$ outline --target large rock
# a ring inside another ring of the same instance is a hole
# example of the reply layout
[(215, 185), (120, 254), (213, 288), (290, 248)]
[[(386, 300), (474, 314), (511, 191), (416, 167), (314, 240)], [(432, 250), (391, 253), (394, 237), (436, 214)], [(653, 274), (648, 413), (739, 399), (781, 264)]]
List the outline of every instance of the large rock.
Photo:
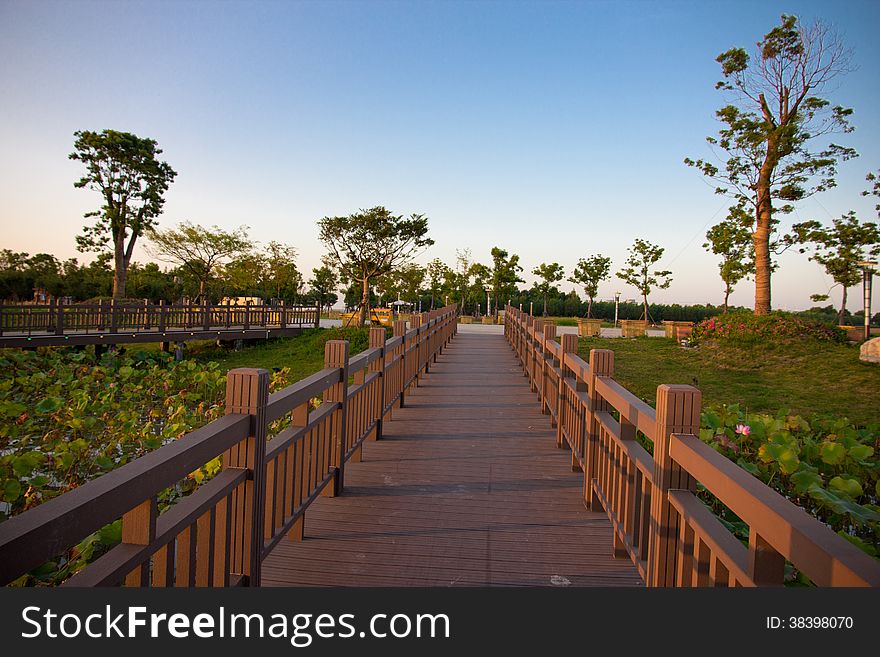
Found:
[(880, 337), (869, 340), (863, 343), (860, 348), (860, 360), (865, 362), (880, 363)]

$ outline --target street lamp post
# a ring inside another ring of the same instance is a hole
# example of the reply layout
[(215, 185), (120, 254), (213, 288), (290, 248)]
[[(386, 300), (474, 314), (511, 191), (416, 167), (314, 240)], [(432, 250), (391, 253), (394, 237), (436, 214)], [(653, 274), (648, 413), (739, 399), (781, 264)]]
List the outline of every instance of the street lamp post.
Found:
[(491, 311), (490, 296), (491, 288), (487, 286), (486, 290), (487, 296), (486, 315), (489, 316), (491, 315)]
[(870, 339), (871, 302), (872, 290), (872, 278), (874, 271), (878, 264), (877, 262), (873, 262), (863, 261), (856, 264), (862, 269), (863, 277), (864, 307), (864, 340)]
[(619, 308), (619, 301), (621, 294), (620, 292), (615, 292), (615, 316), (614, 325), (616, 329), (618, 324)]

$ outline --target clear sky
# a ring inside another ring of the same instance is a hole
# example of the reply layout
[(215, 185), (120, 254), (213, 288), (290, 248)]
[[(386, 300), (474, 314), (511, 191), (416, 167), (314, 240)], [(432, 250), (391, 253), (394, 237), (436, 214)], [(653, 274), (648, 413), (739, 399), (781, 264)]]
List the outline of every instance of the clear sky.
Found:
[[(396, 213), (426, 213), (435, 244), (420, 261), (438, 257), (452, 264), (456, 248), (468, 247), (485, 263), (494, 244), (520, 255), (527, 273), (540, 262), (561, 262), (569, 272), (579, 258), (597, 252), (611, 256), (618, 270), (634, 237), (646, 238), (666, 248), (661, 266), (674, 271), (672, 288), (652, 294), (652, 300), (683, 303), (720, 302), (722, 286), (714, 257), (701, 248), (705, 230), (724, 215), (727, 204), (682, 158), (711, 155), (703, 139), (718, 129), (714, 114), (725, 98), (713, 88), (720, 75), (715, 56), (732, 46), (750, 47), (787, 12), (832, 23), (853, 50), (856, 70), (840, 80), (831, 101), (854, 108), (855, 133), (837, 138), (862, 154), (839, 168), (839, 187), (800, 204), (794, 219), (829, 220), (853, 208), (864, 219), (876, 219), (872, 201), (860, 196), (867, 171), (880, 169), (880, 3), (839, 0), (835, 2), (253, 2), (0, 2), (0, 248), (77, 258), (74, 239), (84, 222), (82, 214), (99, 206), (97, 194), (73, 188), (82, 166), (68, 159), (75, 130), (117, 129), (155, 138), (178, 176), (168, 194), (161, 226), (185, 220), (230, 228), (246, 223), (258, 241), (280, 240), (298, 247), (300, 269), (309, 274), (323, 253), (315, 224), (319, 218), (383, 204)], [(775, 307), (808, 308), (810, 293), (826, 292), (832, 281), (800, 254), (785, 254), (773, 281)], [(614, 278), (600, 287), (601, 298), (636, 293)], [(743, 281), (731, 301), (751, 306), (754, 284)], [(851, 310), (860, 307), (860, 294), (852, 294)], [(141, 246), (134, 259), (150, 260)]]

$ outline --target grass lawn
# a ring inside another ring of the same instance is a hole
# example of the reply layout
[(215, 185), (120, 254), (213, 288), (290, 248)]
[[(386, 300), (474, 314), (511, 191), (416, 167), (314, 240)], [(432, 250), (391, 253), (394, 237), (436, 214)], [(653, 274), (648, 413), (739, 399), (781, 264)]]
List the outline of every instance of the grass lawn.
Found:
[[(194, 341), (186, 343), (185, 358), (204, 363), (213, 361), (218, 363), (224, 372), (237, 367), (254, 367), (272, 369), (286, 367), (290, 369), (292, 380), (299, 380), (322, 369), (324, 362), (324, 342), (328, 339), (350, 339), (352, 356), (367, 348), (368, 344), (367, 331), (355, 328), (345, 329), (345, 336), (340, 335), (340, 330), (328, 329), (308, 329), (296, 337), (271, 339), (267, 341), (245, 341), (243, 347), (238, 351), (217, 346), (214, 341)], [(141, 350), (160, 350), (160, 343), (127, 347), (131, 353)]]
[(580, 338), (579, 353), (586, 360), (592, 348), (612, 349), (615, 353), (615, 379), (654, 407), (657, 386), (661, 384), (691, 384), (701, 389), (704, 405), (737, 404), (749, 412), (775, 412), (782, 407), (806, 417), (827, 416), (847, 417), (858, 425), (880, 424), (880, 365), (859, 362), (857, 346), (808, 341), (771, 344), (762, 343), (747, 347), (706, 342), (694, 349), (682, 349), (673, 340), (643, 337), (631, 339)]

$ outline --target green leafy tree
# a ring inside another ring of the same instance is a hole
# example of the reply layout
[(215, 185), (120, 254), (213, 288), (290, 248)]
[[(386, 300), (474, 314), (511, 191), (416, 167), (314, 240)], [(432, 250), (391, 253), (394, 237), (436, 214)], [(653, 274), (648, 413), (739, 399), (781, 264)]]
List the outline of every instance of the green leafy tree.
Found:
[[(862, 192), (863, 196), (875, 195), (880, 200), (880, 170), (876, 174), (870, 171), (866, 176), (866, 181), (872, 184), (871, 188)], [(875, 207), (879, 218), (880, 216), (880, 202)]]
[(707, 160), (686, 158), (685, 162), (717, 182), (716, 193), (727, 195), (735, 200), (745, 227), (750, 230), (753, 243), (755, 267), (755, 314), (768, 314), (771, 309), (771, 252), (788, 247), (798, 239), (796, 235), (778, 239), (779, 215), (790, 213), (794, 208), (792, 203), (834, 186), (838, 162), (857, 156), (853, 149), (830, 143), (819, 150), (812, 150), (813, 143), (832, 132), (850, 132), (849, 118), (853, 110), (834, 105), (820, 96), (838, 76), (848, 69), (851, 56), (838, 37), (819, 21), (804, 27), (795, 16), (782, 15), (780, 24), (767, 33), (759, 43), (754, 62), (743, 48), (733, 48), (718, 56), (724, 79), (716, 84), (717, 89), (732, 93), (733, 101), (715, 113), (723, 125), (717, 137), (707, 137), (708, 143), (724, 152), (722, 168)]
[(206, 283), (206, 289), (211, 280), (215, 281), (214, 288), (220, 288), (225, 296), (250, 296), (265, 297), (272, 296), (273, 292), (267, 289), (267, 282), (269, 278), (267, 260), (265, 254), (256, 250), (250, 250), (237, 255), (224, 264), (216, 266), (213, 273)]
[(671, 271), (665, 270), (650, 270), (661, 259), (665, 249), (642, 239), (636, 239), (633, 245), (628, 249), (629, 255), (622, 270), (616, 273), (616, 276), (625, 282), (636, 287), (643, 299), (643, 316), (646, 326), (649, 320), (648, 297), (653, 289), (667, 289), (671, 283)]
[(321, 306), (329, 309), (338, 300), (338, 296), (335, 292), (339, 284), (338, 277), (332, 267), (325, 264), (318, 268), (312, 268), (313, 276), (309, 282), (311, 293)]
[(754, 263), (751, 257), (752, 243), (750, 231), (734, 216), (726, 219), (711, 227), (706, 234), (707, 242), (703, 243), (704, 248), (721, 257), (719, 265), (720, 276), (725, 285), (723, 306), (724, 313), (728, 313), (728, 303), (730, 294), (737, 283), (754, 271)]
[(158, 259), (176, 265), (185, 274), (190, 276), (198, 282), (198, 293), (200, 301), (205, 298), (207, 284), (217, 273), (225, 262), (248, 253), (253, 249), (253, 243), (248, 236), (248, 229), (244, 226), (228, 232), (216, 226), (209, 228), (183, 221), (176, 229), (152, 230), (149, 233), (150, 246), (148, 250)]
[(329, 259), (347, 281), (360, 283), (361, 289), (359, 326), (363, 326), (368, 316), (370, 304), (370, 286), (378, 278), (408, 263), (423, 250), (435, 242), (427, 237), (428, 219), (424, 215), (414, 214), (407, 218), (393, 214), (384, 207), (378, 206), (368, 210), (362, 210), (346, 217), (325, 217), (318, 222), (320, 238), (329, 250)]
[[(860, 223), (854, 212), (850, 212), (838, 219), (834, 219), (832, 228), (822, 227), (816, 222), (810, 222), (810, 239), (816, 246), (816, 251), (810, 259), (824, 266), (826, 272), (842, 290), (842, 298), (838, 316), (838, 324), (843, 324), (845, 319), (848, 288), (858, 284), (861, 279), (861, 271), (857, 263), (880, 254), (880, 231), (877, 224), (872, 222)], [(828, 298), (827, 294), (811, 295), (813, 301), (822, 301)]]
[(425, 271), (427, 282), (427, 289), (431, 297), (431, 310), (435, 309), (435, 301), (440, 299), (442, 294), (450, 289), (449, 285), (453, 278), (453, 272), (448, 266), (439, 259), (434, 259), (426, 266)]
[(85, 217), (99, 217), (95, 225), (84, 227), (83, 234), (76, 238), (78, 249), (83, 252), (104, 252), (112, 245), (114, 265), (113, 298), (125, 298), (127, 272), (137, 239), (154, 226), (164, 204), (163, 196), (177, 174), (166, 162), (160, 162), (157, 157), (162, 151), (155, 140), (113, 130), (105, 130), (100, 133), (89, 131), (76, 131), (74, 149), (69, 158), (84, 163), (86, 174), (73, 185), (77, 188), (86, 188), (100, 193), (103, 203), (99, 210), (86, 213)]
[[(498, 310), (499, 300), (516, 294), (517, 290), (516, 284), (525, 281), (517, 275), (524, 270), (519, 264), (519, 256), (515, 254), (509, 255), (507, 251), (494, 246), (491, 251), (492, 263), (490, 282), (493, 302), (496, 316)], [(487, 314), (491, 312), (487, 307)]]
[(272, 296), (276, 299), (283, 299), (291, 301), (298, 301), (303, 285), (303, 277), (296, 265), (297, 250), (293, 247), (276, 241), (270, 241), (264, 249), (264, 255), (266, 267), (266, 284), (271, 287)]
[(564, 276), (564, 269), (559, 263), (542, 263), (531, 271), (534, 275), (539, 277), (540, 281), (535, 283), (535, 290), (543, 297), (543, 316), (548, 316), (548, 298), (551, 293), (558, 294), (558, 289), (553, 284), (563, 280)]
[(592, 317), (592, 307), (594, 300), (598, 293), (599, 283), (609, 278), (610, 272), (611, 258), (600, 255), (593, 255), (579, 260), (569, 281), (582, 286), (588, 299), (587, 318)]

